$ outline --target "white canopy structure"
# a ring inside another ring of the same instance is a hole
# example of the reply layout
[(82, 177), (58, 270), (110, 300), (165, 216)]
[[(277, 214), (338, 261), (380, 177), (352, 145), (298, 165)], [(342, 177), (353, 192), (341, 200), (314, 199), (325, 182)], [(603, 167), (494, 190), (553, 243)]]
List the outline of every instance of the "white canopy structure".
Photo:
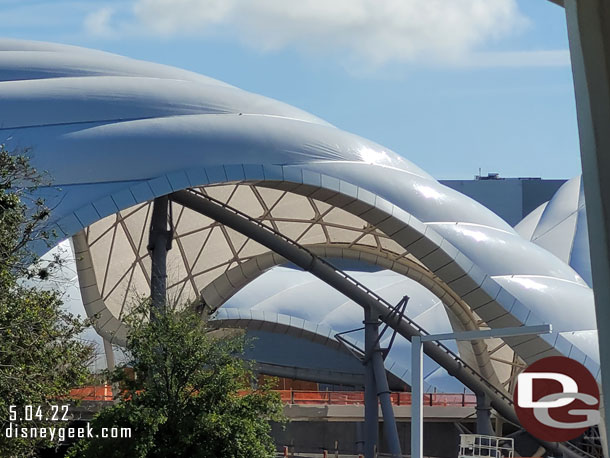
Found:
[(542, 204), (523, 219), (515, 228), (518, 233), (527, 239), (546, 249), (574, 268), (588, 284), (592, 286), (591, 269), (585, 198), (582, 180), (582, 176), (577, 176), (562, 185), (548, 202)]
[[(523, 238), (495, 214), (469, 198), (446, 187), (405, 158), (380, 145), (337, 128), (301, 110), (194, 73), (96, 51), (61, 45), (0, 39), (0, 129), (7, 148), (30, 148), (35, 166), (48, 171), (55, 185), (41, 191), (53, 209), (51, 225), (61, 238), (73, 238), (81, 293), (88, 314), (97, 316), (97, 330), (105, 338), (121, 344), (127, 333), (121, 321), (134, 294), (149, 294), (150, 258), (147, 248), (152, 199), (186, 189), (212, 197), (267, 225), (324, 258), (345, 259), (395, 273), (406, 279), (400, 295), (411, 295), (411, 282), (417, 283), (444, 305), (445, 312), (437, 315), (458, 330), (551, 323), (555, 332), (550, 335), (506, 339), (506, 344), (526, 363), (544, 356), (562, 354), (578, 360), (599, 377), (599, 364), (593, 296), (590, 287), (572, 267), (541, 246)], [(180, 301), (200, 301), (211, 311), (219, 309), (252, 281), (286, 260), (246, 236), (173, 202), (174, 246), (168, 254), (168, 293)], [(498, 376), (493, 347), (477, 341), (470, 350), (459, 350), (490, 378)], [(315, 299), (297, 317), (310, 316), (314, 323), (324, 314), (315, 313), (326, 304)]]

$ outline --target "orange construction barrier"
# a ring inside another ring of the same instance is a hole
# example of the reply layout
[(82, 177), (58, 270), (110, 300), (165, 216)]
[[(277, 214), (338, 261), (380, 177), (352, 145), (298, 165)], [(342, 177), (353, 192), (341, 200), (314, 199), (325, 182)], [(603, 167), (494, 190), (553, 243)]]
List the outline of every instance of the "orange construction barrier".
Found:
[(88, 386), (72, 389), (70, 392), (70, 397), (76, 399), (84, 401), (112, 401), (113, 399), (112, 387), (109, 385), (103, 385), (101, 386)]
[[(282, 402), (286, 404), (315, 405), (364, 405), (364, 393), (360, 391), (323, 391), (301, 390), (273, 390), (279, 395)], [(472, 407), (476, 406), (476, 395), (469, 393), (425, 393), (423, 397), (424, 406), (455, 406)], [(112, 385), (100, 385), (98, 386), (88, 386), (76, 388), (70, 391), (70, 397), (76, 399), (87, 401), (113, 401)], [(393, 392), (390, 397), (393, 406), (411, 405), (411, 392)], [(241, 396), (251, 394), (254, 390), (241, 390), (237, 393)]]

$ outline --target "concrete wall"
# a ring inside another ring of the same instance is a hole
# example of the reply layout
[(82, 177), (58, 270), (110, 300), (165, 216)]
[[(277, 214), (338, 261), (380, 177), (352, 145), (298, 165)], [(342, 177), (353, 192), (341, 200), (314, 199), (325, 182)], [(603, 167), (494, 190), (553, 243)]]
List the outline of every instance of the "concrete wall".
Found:
[[(315, 453), (320, 454), (325, 449), (330, 452), (335, 450), (335, 441), (338, 441), (338, 449), (341, 454), (358, 454), (357, 443), (359, 439), (358, 422), (350, 421), (292, 421), (285, 425), (274, 424), (272, 428), (272, 434), (280, 451), (285, 446), (289, 446), (291, 451), (298, 453)], [(454, 423), (450, 421), (443, 422), (426, 422), (424, 430), (424, 456), (453, 458), (457, 455), (460, 433)], [(400, 420), (397, 424), (403, 454), (410, 454), (410, 422)], [(379, 424), (380, 452), (387, 453), (388, 451), (385, 445), (383, 431), (383, 423)], [(462, 423), (470, 429), (474, 429), (474, 423)]]

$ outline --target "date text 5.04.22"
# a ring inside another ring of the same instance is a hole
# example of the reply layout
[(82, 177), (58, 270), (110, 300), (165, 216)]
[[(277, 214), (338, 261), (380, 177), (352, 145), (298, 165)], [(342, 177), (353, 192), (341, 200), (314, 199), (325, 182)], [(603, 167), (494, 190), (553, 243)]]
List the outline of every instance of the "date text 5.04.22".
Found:
[(44, 406), (44, 411), (42, 406), (25, 405), (23, 406), (9, 405), (9, 421), (13, 422), (18, 421), (69, 421), (69, 405), (65, 405), (52, 405)]

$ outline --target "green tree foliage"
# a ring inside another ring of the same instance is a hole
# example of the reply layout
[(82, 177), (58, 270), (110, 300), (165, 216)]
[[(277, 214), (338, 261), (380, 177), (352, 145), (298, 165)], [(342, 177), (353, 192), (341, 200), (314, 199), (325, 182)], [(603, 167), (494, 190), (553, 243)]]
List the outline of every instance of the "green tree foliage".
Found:
[[(88, 365), (93, 353), (92, 347), (77, 338), (86, 326), (85, 322), (66, 312), (57, 292), (46, 290), (26, 280), (34, 277), (45, 279), (50, 275), (54, 262), (42, 268), (36, 266), (36, 258), (28, 249), (28, 244), (37, 240), (49, 241), (53, 235), (43, 229), (49, 210), (42, 201), (30, 198), (34, 189), (44, 183), (43, 176), (31, 167), (26, 156), (10, 153), (0, 144), (0, 428), (0, 457), (22, 457), (33, 456), (37, 448), (51, 445), (46, 439), (7, 438), (5, 433), (10, 424), (9, 407), (13, 404), (19, 417), (23, 417), (25, 405), (41, 406), (46, 415), (48, 403), (58, 404), (62, 402), (59, 398), (68, 394), (70, 389), (85, 382), (89, 375)], [(58, 426), (58, 423), (34, 417), (33, 421), (14, 421), (12, 427)]]
[(128, 321), (131, 327), (128, 343), (132, 373), (122, 368), (115, 371), (115, 378), (124, 389), (120, 401), (114, 406), (104, 410), (93, 420), (93, 428), (97, 431), (104, 427), (132, 427), (132, 439), (97, 439), (80, 441), (69, 455), (75, 457), (92, 457), (107, 456), (136, 458), (140, 457), (239, 458), (258, 458), (274, 456), (274, 445), (270, 436), (270, 420), (282, 420), (282, 404), (277, 395), (265, 387), (252, 391), (249, 385), (252, 375), (247, 365), (239, 356), (244, 352), (244, 337), (219, 335), (220, 331), (211, 331), (201, 317), (189, 308), (183, 311), (169, 310), (150, 321), (141, 318), (150, 308), (145, 300)]

